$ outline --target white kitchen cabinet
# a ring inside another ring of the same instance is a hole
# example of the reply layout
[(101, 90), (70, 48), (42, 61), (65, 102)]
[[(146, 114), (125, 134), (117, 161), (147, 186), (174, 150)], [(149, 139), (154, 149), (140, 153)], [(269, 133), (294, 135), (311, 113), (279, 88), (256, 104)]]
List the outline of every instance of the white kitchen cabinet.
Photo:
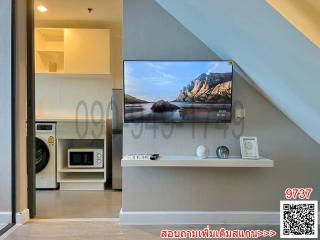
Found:
[(90, 74), (110, 74), (110, 31), (106, 29), (65, 29), (64, 33), (65, 45), (64, 43), (65, 55), (65, 72), (71, 73)]
[[(35, 33), (35, 59), (36, 73), (47, 73), (45, 72), (59, 73), (64, 72), (64, 29), (58, 28), (36, 28)], [(50, 71), (50, 65), (52, 66)]]
[(36, 73), (53, 73), (76, 74), (102, 74), (106, 75), (110, 74), (110, 29), (91, 29), (69, 28), (36, 28), (35, 33), (35, 51)]

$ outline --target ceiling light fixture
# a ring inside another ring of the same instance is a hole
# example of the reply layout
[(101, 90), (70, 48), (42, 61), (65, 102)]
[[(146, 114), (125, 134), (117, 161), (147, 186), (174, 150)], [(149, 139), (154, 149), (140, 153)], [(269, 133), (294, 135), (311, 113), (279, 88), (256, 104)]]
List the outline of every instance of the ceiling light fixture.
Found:
[(41, 5), (39, 5), (38, 7), (37, 5), (37, 10), (40, 12), (47, 12), (48, 10), (45, 6)]

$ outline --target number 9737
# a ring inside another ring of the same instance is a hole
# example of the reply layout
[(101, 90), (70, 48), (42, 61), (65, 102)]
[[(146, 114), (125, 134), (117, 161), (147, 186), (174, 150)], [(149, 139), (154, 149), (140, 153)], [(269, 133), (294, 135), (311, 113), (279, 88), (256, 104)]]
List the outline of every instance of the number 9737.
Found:
[(313, 188), (286, 188), (285, 191), (285, 198), (288, 199), (299, 199), (301, 200), (306, 199), (306, 200), (310, 199), (311, 195), (312, 191), (313, 193)]

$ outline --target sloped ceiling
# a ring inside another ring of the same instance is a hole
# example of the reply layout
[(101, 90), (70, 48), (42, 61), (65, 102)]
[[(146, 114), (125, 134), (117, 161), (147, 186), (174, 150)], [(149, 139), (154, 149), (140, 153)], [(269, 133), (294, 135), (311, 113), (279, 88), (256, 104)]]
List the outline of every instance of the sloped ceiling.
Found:
[(190, 31), (206, 44), (210, 49), (223, 59), (233, 59), (250, 78), (262, 93), (287, 116), (317, 142), (320, 143), (320, 50), (265, 1), (261, 0), (176, 0), (156, 0), (159, 4), (179, 21)]
[(267, 2), (285, 18), (302, 33), (312, 42), (319, 48), (320, 46), (320, 0), (302, 0), (304, 1), (298, 0), (267, 0)]

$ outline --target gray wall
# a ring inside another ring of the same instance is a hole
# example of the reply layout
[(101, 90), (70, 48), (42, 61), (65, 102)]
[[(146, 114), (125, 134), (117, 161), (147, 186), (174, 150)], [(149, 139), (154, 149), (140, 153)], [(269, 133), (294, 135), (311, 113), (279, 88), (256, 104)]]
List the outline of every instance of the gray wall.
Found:
[[(11, 212), (11, 0), (2, 0), (0, 3), (0, 34), (1, 38), (0, 51), (0, 121), (0, 212)], [(1, 213), (0, 215), (0, 224), (1, 222)]]
[[(242, 102), (246, 110), (246, 119), (241, 123), (234, 122), (225, 126), (228, 130), (223, 130), (221, 125), (213, 124), (204, 125), (178, 124), (174, 125), (173, 135), (167, 139), (162, 136), (161, 130), (170, 130), (171, 124), (153, 124), (143, 125), (143, 131), (140, 138), (135, 138), (132, 133), (136, 133), (140, 131), (141, 124), (124, 124), (124, 154), (144, 152), (157, 152), (161, 154), (184, 155), (194, 154), (195, 147), (203, 143), (208, 146), (212, 155), (218, 145), (227, 145), (231, 150), (231, 155), (240, 155), (239, 140), (232, 132), (239, 134), (243, 125), (243, 135), (258, 136), (260, 154), (275, 160), (275, 167), (262, 169), (254, 168), (242, 169), (234, 168), (124, 168), (123, 173), (123, 211), (258, 211), (279, 211), (279, 199), (284, 199), (283, 192), (286, 187), (312, 187), (317, 190), (319, 184), (320, 154), (320, 146), (288, 119), (264, 97), (236, 73), (234, 81), (233, 100)], [(124, 0), (124, 59), (216, 59), (215, 55), (198, 39), (189, 32), (170, 15), (152, 0)], [(319, 191), (314, 191), (312, 199), (320, 199)], [(203, 136), (206, 128), (207, 136)], [(194, 128), (194, 137), (191, 136)]]

